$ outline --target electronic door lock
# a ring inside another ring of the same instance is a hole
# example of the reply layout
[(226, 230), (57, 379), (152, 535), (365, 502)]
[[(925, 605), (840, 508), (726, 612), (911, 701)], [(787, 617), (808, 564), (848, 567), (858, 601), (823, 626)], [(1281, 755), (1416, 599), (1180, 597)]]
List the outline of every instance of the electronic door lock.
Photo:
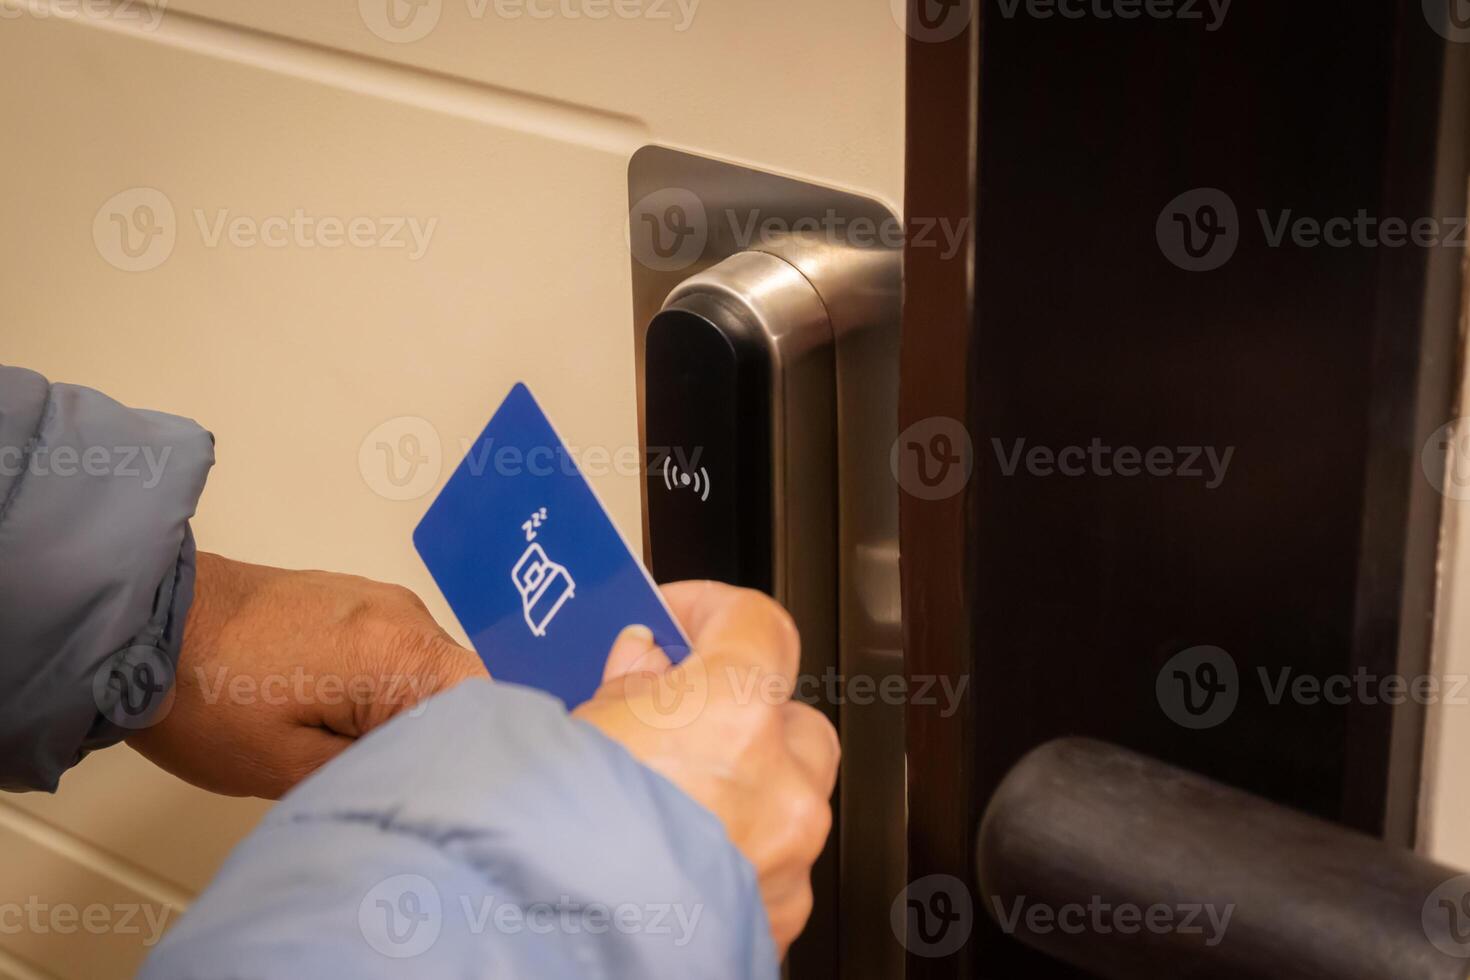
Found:
[(646, 440), (649, 455), (648, 520), (653, 574), (658, 581), (711, 578), (772, 593), (797, 615), (807, 611), (835, 618), (836, 422), (834, 336), (825, 306), (813, 286), (791, 263), (762, 251), (739, 252), (676, 286), (648, 327), (644, 351)]
[[(795, 980), (837, 976), (854, 980), (901, 975), (906, 952), (890, 930), (870, 927), (886, 919), (905, 882), (904, 809), (904, 705), (897, 700), (847, 694), (845, 679), (879, 684), (903, 673), (897, 610), (897, 485), (890, 471), (890, 449), (896, 437), (902, 262), (896, 236), (871, 232), (902, 227), (890, 209), (871, 198), (668, 148), (641, 148), (629, 163), (629, 222), (634, 348), (645, 464), (645, 556), (656, 580), (714, 579), (766, 591), (787, 608), (801, 633), (801, 664), (794, 696), (820, 707), (837, 726), (844, 748), (830, 840), (812, 875), (814, 905), (807, 927), (788, 955), (785, 975)], [(676, 236), (681, 251), (671, 259), (654, 249), (668, 238), (643, 241), (650, 228)]]

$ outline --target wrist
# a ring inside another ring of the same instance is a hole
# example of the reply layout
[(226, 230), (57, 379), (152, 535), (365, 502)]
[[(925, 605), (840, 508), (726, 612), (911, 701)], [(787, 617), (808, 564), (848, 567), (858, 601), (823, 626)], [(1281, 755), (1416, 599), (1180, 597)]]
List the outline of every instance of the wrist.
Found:
[(222, 621), (228, 615), (222, 609), (234, 578), (233, 562), (214, 554), (201, 551), (197, 552), (193, 600), (186, 616), (179, 660), (181, 667), (194, 651), (212, 646)]

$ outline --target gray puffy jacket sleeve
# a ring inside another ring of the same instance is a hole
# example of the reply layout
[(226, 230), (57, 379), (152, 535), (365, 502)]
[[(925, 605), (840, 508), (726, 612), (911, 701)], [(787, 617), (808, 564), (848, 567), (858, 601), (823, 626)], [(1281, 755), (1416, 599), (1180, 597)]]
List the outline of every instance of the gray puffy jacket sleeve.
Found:
[(128, 732), (128, 715), (171, 683), (194, 584), (194, 546), (189, 524), (213, 459), (213, 437), (192, 421), (160, 413), (130, 409), (89, 388), (50, 382), (32, 371), (0, 365), (0, 788), (54, 790), (62, 773), (90, 750), (113, 744)]

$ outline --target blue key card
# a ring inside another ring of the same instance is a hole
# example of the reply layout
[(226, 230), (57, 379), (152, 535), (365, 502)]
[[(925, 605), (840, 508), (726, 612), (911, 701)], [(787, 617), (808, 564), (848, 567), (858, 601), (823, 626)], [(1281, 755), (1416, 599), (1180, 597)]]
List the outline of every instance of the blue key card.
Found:
[(590, 698), (599, 685), (608, 651), (619, 632), (628, 625), (643, 624), (675, 663), (688, 653), (688, 642), (639, 559), (616, 528), (564, 444), (524, 383), (515, 385), (413, 533), (416, 548), (494, 679), (545, 689), (573, 707)]

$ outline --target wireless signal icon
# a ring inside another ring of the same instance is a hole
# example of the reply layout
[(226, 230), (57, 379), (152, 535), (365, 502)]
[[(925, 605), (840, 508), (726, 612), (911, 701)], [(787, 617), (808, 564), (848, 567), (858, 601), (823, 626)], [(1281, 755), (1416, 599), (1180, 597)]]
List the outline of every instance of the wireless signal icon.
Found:
[(666, 456), (663, 462), (663, 478), (667, 489), (671, 491), (677, 488), (691, 488), (695, 494), (700, 496), (701, 501), (707, 501), (710, 493), (711, 481), (706, 468), (702, 467), (695, 473), (681, 472), (677, 466), (671, 465), (670, 459)]

